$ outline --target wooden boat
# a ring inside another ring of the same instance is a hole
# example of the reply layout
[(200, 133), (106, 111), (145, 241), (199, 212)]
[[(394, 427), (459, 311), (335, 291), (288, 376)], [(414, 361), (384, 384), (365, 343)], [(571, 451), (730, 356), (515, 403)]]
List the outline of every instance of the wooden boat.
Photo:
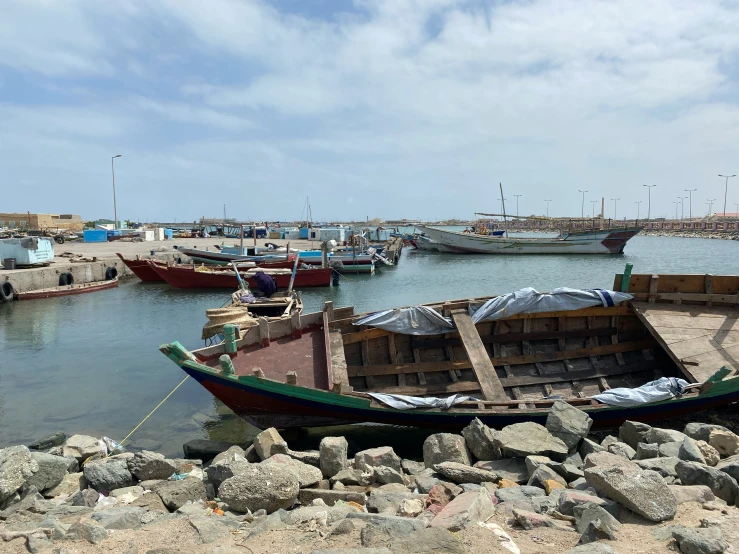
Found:
[[(592, 307), (578, 310), (519, 314), (497, 321), (474, 324), (468, 314), (469, 305), (486, 299), (476, 299), (429, 305), (452, 318), (457, 331), (431, 336), (418, 337), (372, 328), (357, 328), (352, 308), (335, 309), (329, 301), (322, 312), (265, 325), (230, 345), (233, 373), (220, 368), (219, 359), (229, 345), (219, 345), (190, 352), (176, 342), (159, 349), (233, 411), (259, 427), (296, 427), (354, 422), (370, 422), (458, 430), (476, 417), (495, 428), (526, 420), (544, 423), (552, 403), (559, 398), (588, 412), (597, 427), (615, 427), (626, 419), (645, 421), (665, 419), (739, 401), (739, 378), (733, 375), (739, 367), (738, 276), (712, 278), (710, 287), (707, 276), (636, 276), (623, 280), (623, 289), (646, 301), (611, 307)], [(639, 386), (663, 376), (682, 378), (695, 385), (679, 398), (629, 407), (602, 405), (591, 397), (611, 388)], [(462, 402), (447, 410), (435, 409), (396, 410), (378, 402), (368, 392), (434, 397), (465, 393), (479, 399)], [(622, 289), (622, 276), (617, 276), (614, 289)], [(703, 292), (695, 293), (698, 282)]]
[[(233, 270), (223, 269), (214, 270), (205, 267), (191, 266), (169, 265), (149, 260), (149, 264), (156, 273), (174, 288), (217, 288), (232, 289), (239, 285)], [(332, 268), (314, 268), (305, 270), (297, 269), (293, 286), (297, 288), (319, 287), (330, 286)], [(279, 269), (271, 268), (255, 267), (239, 273), (248, 283), (251, 288), (258, 288), (253, 276), (256, 271), (261, 270), (274, 277), (278, 288), (288, 288), (293, 270), (284, 268)]]
[(25, 300), (56, 297), (88, 293), (113, 288), (118, 286), (118, 279), (115, 278), (110, 280), (80, 284), (76, 284), (64, 286), (60, 286), (24, 292), (16, 292), (16, 298), (19, 300)]
[(260, 262), (268, 262), (289, 261), (294, 260), (294, 255), (285, 253), (283, 254), (275, 254), (251, 255), (247, 253), (249, 249), (245, 249), (246, 254), (242, 255), (230, 252), (231, 249), (225, 248), (226, 252), (205, 250), (201, 249), (180, 247), (178, 251), (186, 255), (198, 263), (221, 265), (229, 265), (232, 261), (241, 262), (247, 262), (251, 261)]
[(135, 259), (128, 259), (119, 253), (115, 253), (127, 267), (143, 282), (163, 282), (163, 279), (159, 275), (149, 264), (147, 259), (141, 259), (137, 255)]

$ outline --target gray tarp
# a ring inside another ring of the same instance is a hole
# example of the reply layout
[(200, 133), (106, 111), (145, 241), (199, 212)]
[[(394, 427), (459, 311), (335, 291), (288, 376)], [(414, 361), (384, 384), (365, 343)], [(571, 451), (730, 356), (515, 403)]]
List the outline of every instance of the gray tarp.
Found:
[(647, 403), (657, 402), (670, 399), (674, 397), (682, 395), (685, 389), (689, 384), (687, 381), (672, 377), (663, 377), (659, 379), (645, 384), (637, 388), (616, 388), (607, 390), (600, 394), (592, 396), (593, 398), (605, 404), (617, 406), (634, 406)]
[(447, 410), (457, 404), (470, 400), (477, 401), (478, 399), (473, 397), (456, 394), (447, 398), (423, 397), (419, 397), (391, 394), (376, 393), (370, 392), (368, 394), (375, 399), (395, 409), (438, 408)]
[(598, 289), (586, 290), (563, 288), (554, 289), (551, 293), (540, 293), (532, 288), (525, 288), (515, 292), (493, 298), (479, 307), (470, 306), (470, 315), (474, 323), (502, 319), (520, 313), (531, 313), (575, 310), (595, 306), (602, 306), (607, 307), (617, 305), (626, 300), (633, 299), (631, 295), (624, 293)]
[(354, 321), (354, 325), (368, 325), (396, 333), (412, 335), (430, 335), (448, 332), (455, 328), (451, 320), (443, 316), (431, 308), (423, 306), (388, 310), (373, 313), (358, 320)]

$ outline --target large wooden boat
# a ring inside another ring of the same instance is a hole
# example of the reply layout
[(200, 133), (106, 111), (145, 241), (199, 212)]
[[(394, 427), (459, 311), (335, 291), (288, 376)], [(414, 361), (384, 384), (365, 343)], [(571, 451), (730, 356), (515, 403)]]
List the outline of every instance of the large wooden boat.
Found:
[(118, 286), (118, 278), (109, 280), (87, 283), (53, 287), (23, 292), (16, 292), (16, 298), (19, 300), (24, 300), (48, 298), (88, 293), (113, 288)]
[[(206, 267), (192, 266), (169, 265), (149, 260), (150, 267), (163, 279), (174, 288), (210, 288), (233, 289), (239, 285), (233, 269), (211, 269)], [(332, 268), (313, 268), (311, 269), (297, 269), (293, 286), (298, 289), (302, 288), (330, 286)], [(257, 284), (253, 277), (256, 271), (261, 270), (274, 277), (278, 288), (287, 289), (290, 283), (292, 274), (292, 269), (282, 268), (264, 268), (260, 266), (239, 272), (242, 278), (248, 282), (250, 288), (258, 289)]]
[[(328, 301), (323, 311), (259, 326), (236, 341), (190, 352), (176, 342), (159, 349), (236, 413), (259, 427), (297, 427), (367, 421), (456, 431), (477, 417), (494, 428), (526, 420), (544, 423), (552, 403), (559, 398), (588, 412), (597, 427), (613, 427), (628, 419), (642, 421), (665, 419), (739, 401), (739, 378), (734, 375), (739, 366), (738, 276), (668, 275), (635, 275), (625, 278), (618, 275), (613, 289), (635, 294), (634, 300), (624, 305), (534, 313), (520, 313), (499, 320), (474, 324), (467, 309), (486, 299), (477, 299), (431, 304), (431, 308), (451, 318), (456, 328), (446, 333), (420, 337), (356, 325), (352, 307), (335, 309)], [(601, 404), (592, 397), (615, 388), (640, 386), (661, 377), (678, 377), (693, 384), (678, 398), (628, 407)], [(422, 397), (448, 397), (459, 392), (475, 397), (447, 409), (396, 410), (380, 402), (369, 393), (401, 394)], [(233, 373), (221, 368), (219, 359), (228, 351)]]

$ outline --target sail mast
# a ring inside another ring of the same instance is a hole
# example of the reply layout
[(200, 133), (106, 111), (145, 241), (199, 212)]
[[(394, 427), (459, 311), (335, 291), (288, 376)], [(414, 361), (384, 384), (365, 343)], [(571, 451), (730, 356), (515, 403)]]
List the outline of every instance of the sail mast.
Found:
[(502, 184), (503, 183), (499, 183), (500, 189), (501, 198), (501, 202), (503, 214), (504, 221), (505, 233), (506, 238), (508, 238), (508, 228), (505, 207), (505, 201), (503, 193)]

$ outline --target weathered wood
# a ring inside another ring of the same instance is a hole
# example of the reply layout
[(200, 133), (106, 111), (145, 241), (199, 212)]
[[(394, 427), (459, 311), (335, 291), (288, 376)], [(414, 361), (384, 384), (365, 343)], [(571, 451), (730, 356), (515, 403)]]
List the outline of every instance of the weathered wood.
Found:
[(260, 317), (258, 320), (258, 327), (259, 339), (262, 346), (266, 347), (270, 345), (270, 339), (269, 322), (266, 317)]
[[(420, 361), (421, 357), (420, 350), (414, 347), (413, 352), (413, 356), (414, 362), (416, 366), (421, 363)], [(423, 371), (417, 371), (417, 377), (420, 385), (426, 385), (426, 379)]]
[(375, 328), (371, 328), (352, 333), (348, 333), (344, 335), (344, 344), (348, 345), (367, 340), (387, 336), (391, 334), (391, 333), (383, 329)]
[[(705, 293), (711, 295), (713, 294), (713, 276), (710, 274), (706, 274), (704, 279), (705, 283)], [(712, 306), (713, 299), (706, 300), (706, 306)]]
[(324, 303), (324, 307), (323, 311), (327, 314), (328, 318), (329, 323), (330, 322), (334, 321), (335, 318), (333, 302), (331, 301), (327, 301)]
[(466, 310), (461, 309), (452, 311), (452, 317), (461, 338), (474, 372), (480, 385), (483, 395), (488, 400), (503, 400), (507, 398), (494, 367), (471, 318)]
[(655, 303), (656, 299), (656, 293), (658, 292), (659, 282), (659, 275), (652, 275), (649, 285), (649, 303)]
[[(369, 342), (368, 338), (361, 341), (361, 350), (362, 362), (365, 367), (370, 365)], [(374, 387), (374, 377), (368, 374), (365, 374), (366, 387), (371, 391)]]
[[(481, 336), (481, 340), (485, 344), (505, 343), (527, 341), (555, 339), (559, 339), (564, 350), (564, 342), (565, 338), (586, 338), (596, 336), (604, 336), (613, 334), (618, 331), (611, 327), (606, 328), (602, 328), (548, 331), (524, 333), (498, 333)], [(450, 346), (461, 346), (463, 342), (458, 338), (443, 338), (441, 339), (412, 339), (412, 346), (419, 348), (436, 348)], [(566, 317), (558, 318), (559, 321), (566, 321)]]
[(302, 337), (302, 328), (300, 318), (300, 313), (296, 311), (291, 314), (290, 319), (292, 334), (293, 338), (297, 339)]
[[(395, 341), (395, 334), (388, 334), (388, 348), (390, 360), (392, 364), (399, 364), (400, 362)], [(399, 373), (397, 377), (398, 381), (398, 386), (405, 386), (405, 374)]]
[[(445, 352), (448, 360), (453, 361), (455, 360), (454, 348), (450, 345), (445, 345)], [(442, 315), (445, 317), (451, 317), (451, 309), (448, 303), (445, 303), (442, 308)], [(458, 382), (458, 377), (457, 370), (449, 370), (448, 374), (452, 382)], [(443, 338), (448, 339), (452, 337), (452, 333), (445, 333)]]
[(286, 373), (286, 383), (289, 384), (293, 385), (297, 385), (298, 381), (297, 380), (297, 372), (293, 371), (291, 371)]
[(349, 382), (347, 368), (341, 333), (337, 331), (329, 331), (329, 346), (332, 374), (332, 378), (330, 383), (341, 383), (345, 386), (349, 386)]
[(636, 301), (643, 300), (667, 301), (679, 304), (683, 302), (692, 302), (719, 303), (735, 305), (739, 302), (739, 295), (735, 294), (718, 294), (696, 293), (663, 293), (631, 293)]

